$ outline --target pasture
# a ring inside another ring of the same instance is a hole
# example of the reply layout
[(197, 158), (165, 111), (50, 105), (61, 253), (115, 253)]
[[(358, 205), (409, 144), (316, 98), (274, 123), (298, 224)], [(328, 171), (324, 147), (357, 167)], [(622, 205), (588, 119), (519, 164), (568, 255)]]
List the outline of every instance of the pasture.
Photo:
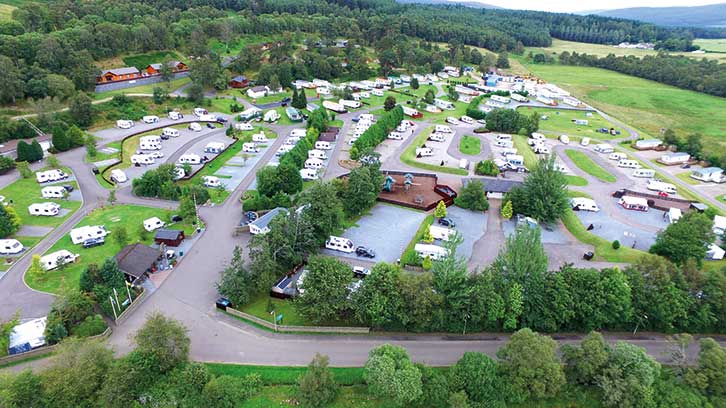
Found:
[[(535, 54), (542, 53), (555, 57), (565, 51), (573, 53), (594, 55), (600, 57), (604, 57), (610, 54), (617, 56), (631, 56), (641, 57), (649, 55), (656, 55), (659, 51), (653, 50), (621, 48), (610, 45), (585, 43), (554, 39), (553, 37), (551, 47), (525, 47), (525, 55), (531, 51)], [(692, 58), (705, 58), (719, 60), (726, 63), (726, 42), (722, 40), (696, 40), (694, 43), (711, 52), (706, 54), (696, 54), (688, 52), (673, 52), (672, 55), (680, 55)]]

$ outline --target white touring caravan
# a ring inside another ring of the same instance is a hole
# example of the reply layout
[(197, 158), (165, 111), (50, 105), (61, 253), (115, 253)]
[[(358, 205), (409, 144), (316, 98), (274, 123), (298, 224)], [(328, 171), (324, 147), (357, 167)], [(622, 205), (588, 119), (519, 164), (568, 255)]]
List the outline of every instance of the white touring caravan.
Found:
[(328, 150), (332, 149), (330, 142), (326, 141), (316, 141), (314, 147), (315, 149), (320, 150)]
[(294, 146), (293, 145), (283, 144), (278, 150), (275, 155), (279, 157), (290, 151), (291, 151)]
[(453, 125), (457, 125), (460, 123), (458, 119), (450, 116), (446, 118), (446, 122)]
[(578, 210), (596, 212), (600, 210), (594, 200), (588, 198), (580, 197), (575, 197), (570, 200), (571, 206), (573, 210)]
[(52, 182), (62, 180), (68, 177), (62, 170), (56, 169), (51, 170), (43, 171), (36, 173), (36, 179), (38, 183)]
[(144, 136), (139, 139), (139, 148), (142, 150), (161, 150), (161, 138), (158, 136)]
[(416, 148), (415, 152), (417, 157), (428, 157), (433, 156), (433, 151), (431, 148), (427, 147), (422, 147), (420, 148)]
[(494, 143), (495, 148), (496, 147), (505, 148), (512, 148), (513, 146), (513, 141), (511, 140), (496, 140)]
[(167, 127), (162, 130), (162, 134), (166, 136), (173, 137), (179, 137), (180, 135), (180, 131), (177, 129)]
[(130, 120), (117, 120), (116, 125), (118, 128), (123, 129), (129, 129), (134, 126), (134, 122)]
[(184, 164), (197, 165), (201, 164), (201, 158), (199, 155), (195, 154), (184, 154), (178, 159), (178, 163), (180, 164)]
[(73, 244), (77, 245), (81, 244), (90, 239), (95, 238), (103, 238), (111, 232), (105, 230), (104, 226), (97, 226), (85, 226), (73, 229), (70, 232), (70, 236)]
[(561, 135), (559, 138), (560, 142), (562, 142), (564, 144), (569, 144), (570, 141), (569, 136), (565, 135)]
[(310, 181), (320, 179), (316, 170), (304, 168), (299, 171), (301, 178), (305, 181)]
[(598, 144), (593, 147), (593, 150), (599, 153), (608, 154), (614, 152), (614, 148), (611, 145), (607, 144)]
[(308, 151), (308, 158), (314, 158), (323, 160), (327, 159), (327, 155), (326, 155), (325, 151), (321, 150), (313, 149)]
[(393, 131), (392, 132), (388, 134), (387, 138), (393, 140), (403, 140), (403, 135), (401, 132)]
[(461, 116), (460, 119), (460, 121), (467, 124), (472, 124), (472, 126), (475, 122), (476, 121), (472, 118), (468, 116)]
[(237, 130), (244, 131), (249, 131), (254, 130), (254, 128), (251, 124), (247, 123), (234, 123), (233, 127)]
[(304, 164), (304, 168), (316, 170), (321, 169), (324, 167), (324, 163), (322, 160), (315, 158), (310, 158), (306, 160)]
[(36, 203), (29, 205), (28, 210), (31, 215), (40, 216), (55, 216), (60, 213), (61, 205), (51, 202), (45, 202), (43, 203)]
[(260, 132), (260, 133), (252, 135), (252, 142), (259, 143), (267, 143), (270, 141), (269, 140), (264, 133), (265, 132)]
[(160, 228), (162, 228), (167, 224), (157, 217), (153, 217), (143, 221), (143, 225), (145, 230), (150, 232)]
[(623, 159), (627, 159), (627, 155), (625, 153), (621, 152), (614, 152), (609, 154), (608, 158), (611, 160), (619, 161)]
[(625, 168), (629, 168), (636, 169), (641, 167), (641, 165), (635, 160), (626, 159), (622, 159), (618, 161), (618, 167)]
[(213, 188), (221, 186), (221, 183), (219, 178), (215, 176), (205, 176), (202, 178), (204, 186), (207, 187)]
[(248, 142), (243, 144), (243, 152), (248, 153), (258, 153), (260, 150), (255, 143), (251, 142)]
[(444, 142), (446, 139), (446, 135), (441, 133), (437, 133), (435, 132), (430, 135), (428, 139), (429, 140), (436, 142)]
[(448, 250), (443, 247), (431, 244), (419, 244), (421, 243), (415, 245), (414, 249), (421, 258), (424, 258), (428, 257), (433, 260), (438, 260), (443, 258), (448, 255)]
[(219, 154), (224, 151), (225, 147), (225, 143), (221, 142), (210, 142), (205, 146), (204, 151), (205, 153), (218, 154)]
[(289, 137), (294, 137), (301, 138), (306, 136), (307, 130), (305, 129), (299, 128), (295, 128), (297, 129), (294, 129), (290, 132)]
[(648, 180), (647, 187), (648, 190), (657, 191), (666, 193), (671, 194), (677, 194), (677, 189), (675, 185), (657, 180), (653, 179)]
[(203, 115), (209, 114), (208, 113), (207, 109), (206, 109), (198, 107), (196, 108), (194, 108), (193, 112), (195, 116), (200, 117)]
[(47, 271), (52, 270), (60, 266), (60, 264), (74, 263), (80, 255), (78, 254), (74, 254), (67, 250), (63, 249), (46, 255), (40, 258), (41, 264), (43, 268)]
[(152, 156), (144, 154), (136, 154), (131, 156), (131, 163), (134, 164), (148, 165), (152, 164), (156, 161), (155, 160)]
[(429, 227), (429, 231), (432, 237), (439, 240), (448, 241), (451, 235), (455, 233), (455, 230), (445, 227), (431, 224)]
[(648, 178), (653, 178), (655, 175), (655, 170), (651, 169), (637, 169), (633, 171), (633, 177)]
[(147, 115), (149, 116), (144, 116), (142, 119), (144, 123), (149, 124), (157, 123), (159, 121), (159, 117), (154, 115)]
[(0, 239), (0, 254), (7, 255), (12, 255), (17, 254), (23, 251), (24, 247), (22, 243), (15, 239)]
[(325, 241), (325, 246), (327, 249), (339, 251), (346, 253), (352, 253), (355, 249), (353, 243), (350, 239), (342, 237), (333, 236), (329, 236), (329, 239)]
[(440, 133), (453, 133), (453, 131), (449, 126), (443, 125), (435, 125), (435, 132)]
[(42, 197), (46, 199), (60, 199), (66, 197), (68, 192), (64, 187), (60, 186), (49, 186), (42, 188), (41, 193)]
[(179, 120), (183, 118), (183, 114), (181, 112), (175, 111), (169, 111), (168, 114), (169, 119), (174, 120)]
[(195, 122), (189, 124), (188, 129), (193, 131), (198, 132), (202, 130), (202, 128), (200, 124)]

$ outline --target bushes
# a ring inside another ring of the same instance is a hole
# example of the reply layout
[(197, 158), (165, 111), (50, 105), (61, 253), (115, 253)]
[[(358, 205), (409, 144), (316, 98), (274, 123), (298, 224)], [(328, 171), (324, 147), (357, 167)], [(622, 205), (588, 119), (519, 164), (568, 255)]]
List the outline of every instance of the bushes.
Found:
[(499, 169), (495, 163), (491, 160), (485, 160), (477, 163), (475, 170), (475, 174), (479, 175), (490, 176), (496, 176), (500, 173)]
[(292, 205), (291, 198), (286, 194), (280, 191), (276, 193), (271, 197), (265, 196), (254, 190), (246, 192), (247, 196), (243, 201), (243, 211), (258, 211), (269, 210), (278, 207), (289, 207)]
[(257, 374), (252, 374), (242, 378), (238, 378), (230, 376), (224, 375), (214, 378), (205, 385), (203, 391), (203, 395), (209, 407), (222, 408), (233, 408), (238, 407), (240, 403), (247, 399), (258, 392), (262, 385), (261, 377)]
[(355, 141), (354, 146), (357, 153), (355, 158), (351, 149), (351, 158), (355, 160), (359, 158), (361, 153), (370, 151), (387, 138), (389, 132), (396, 128), (400, 124), (404, 117), (402, 108), (399, 106), (396, 107), (387, 112), (378, 119), (379, 120), (367, 130)]
[(466, 109), (466, 115), (474, 119), (479, 120), (486, 118), (486, 113), (479, 108), (479, 104), (480, 105), (485, 95), (474, 97), (469, 104)]
[(471, 180), (464, 186), (454, 201), (457, 206), (474, 211), (485, 211), (490, 207), (485, 194), (483, 183), (478, 180)]
[(43, 159), (44, 152), (37, 140), (34, 140), (29, 144), (24, 141), (20, 141), (17, 146), (17, 161), (35, 162)]
[(71, 335), (82, 337), (88, 337), (98, 335), (104, 332), (108, 326), (102, 316), (98, 314), (86, 317), (83, 322), (71, 330)]

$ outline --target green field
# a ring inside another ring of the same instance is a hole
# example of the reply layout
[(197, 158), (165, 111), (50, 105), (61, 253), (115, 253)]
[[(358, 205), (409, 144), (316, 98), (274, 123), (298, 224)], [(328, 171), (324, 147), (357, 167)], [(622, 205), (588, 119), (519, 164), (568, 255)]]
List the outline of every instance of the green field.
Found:
[(525, 167), (532, 170), (539, 160), (537, 156), (528, 145), (527, 138), (526, 136), (518, 135), (513, 135), (512, 139), (514, 146), (517, 150), (519, 155), (523, 155)]
[[(553, 37), (551, 47), (525, 47), (525, 55), (531, 51), (535, 54), (542, 53), (555, 57), (565, 51), (604, 57), (610, 54), (617, 56), (631, 56), (641, 57), (649, 55), (657, 55), (658, 51), (654, 50), (649, 50), (620, 48), (610, 45), (585, 43), (554, 39)], [(720, 60), (726, 60), (726, 54), (718, 54), (713, 53), (705, 54), (695, 54), (688, 52), (675, 52), (671, 54), (685, 56), (693, 58), (706, 58)], [(711, 43), (724, 40), (695, 40), (695, 44), (714, 48), (705, 48), (714, 51), (718, 51), (726, 53), (726, 44)], [(725, 49), (720, 49), (722, 45)]]
[[(24, 179), (22, 178), (0, 190), (0, 195), (4, 196), (6, 202), (13, 201), (12, 205), (19, 217), (22, 225), (34, 226), (55, 227), (61, 224), (73, 214), (81, 205), (81, 201), (75, 201), (60, 199), (46, 199), (41, 197), (41, 191), (47, 184), (42, 185), (38, 184), (34, 175), (32, 178)], [(70, 210), (70, 212), (61, 216), (38, 216), (30, 215), (28, 211), (28, 206), (34, 203), (42, 203), (45, 202), (51, 202), (60, 204), (62, 209)], [(55, 186), (66, 185), (72, 185), (74, 188), (78, 188), (77, 182), (73, 181), (50, 184)], [(70, 174), (70, 169), (64, 168), (65, 173)]]
[(696, 45), (700, 46), (701, 49), (710, 52), (715, 52), (726, 53), (726, 39), (696, 39), (692, 42)]
[(478, 155), (481, 151), (481, 142), (479, 138), (472, 136), (465, 135), (460, 141), (459, 148), (460, 152), (467, 155)]
[(277, 36), (273, 36), (252, 34), (250, 35), (244, 35), (233, 41), (228, 45), (216, 39), (211, 40), (209, 44), (211, 50), (221, 55), (223, 54), (236, 55), (248, 45), (261, 44), (273, 41), (281, 37)]
[(686, 90), (598, 68), (562, 66), (556, 65), (527, 65), (529, 70), (540, 77), (571, 91), (575, 96), (634, 127), (646, 133), (642, 137), (651, 137), (659, 135), (662, 128), (673, 128), (682, 138), (691, 133), (702, 133), (706, 139), (718, 142), (721, 148), (726, 150), (726, 115), (726, 99)]
[(402, 162), (410, 166), (427, 170), (464, 176), (468, 175), (468, 171), (463, 169), (456, 168), (436, 165), (422, 162), (416, 159), (416, 148), (424, 144), (434, 128), (433, 126), (421, 132), (411, 144), (405, 149), (400, 158)]
[[(115, 255), (122, 247), (109, 234), (104, 245), (86, 249), (79, 245), (74, 245), (71, 240), (70, 234), (66, 234), (49, 249), (46, 254), (65, 249), (81, 255), (76, 263), (68, 265), (62, 270), (55, 270), (47, 272), (43, 280), (26, 274), (25, 279), (29, 287), (38, 290), (53, 293), (57, 293), (63, 282), (71, 288), (78, 287), (80, 276), (85, 267), (92, 263), (101, 263), (106, 259)], [(96, 209), (78, 223), (75, 227), (91, 225), (103, 225), (107, 230), (112, 232), (116, 227), (122, 226), (126, 228), (129, 239), (128, 243), (142, 242), (148, 244), (153, 242), (153, 232), (147, 233), (144, 240), (141, 236), (144, 220), (156, 216), (168, 223), (173, 211), (132, 205), (117, 205)], [(183, 229), (188, 238), (193, 233), (194, 229), (190, 224), (179, 224), (174, 227)]]
[[(543, 108), (519, 107), (517, 111), (530, 117), (534, 111), (540, 116), (539, 127), (539, 131), (553, 132), (559, 134), (565, 134), (573, 136), (596, 138), (601, 139), (628, 137), (628, 132), (604, 119), (601, 115), (595, 112), (590, 112), (558, 109), (554, 108)], [(613, 136), (608, 133), (601, 133), (596, 130), (603, 128), (609, 129), (612, 128), (620, 132), (620, 135)], [(587, 125), (578, 125), (573, 122), (577, 119), (589, 121)], [(544, 115), (548, 119), (541, 119)], [(587, 116), (588, 112), (592, 116)]]
[(0, 4), (0, 20), (5, 19), (11, 19), (11, 15), (13, 11), (14, 9), (15, 11), (16, 7), (6, 4)]
[(587, 180), (581, 177), (573, 175), (565, 175), (566, 181), (567, 179), (567, 184), (571, 186), (587, 186), (588, 184)]
[(611, 183), (616, 181), (615, 177), (605, 169), (598, 164), (594, 162), (591, 158), (581, 151), (566, 148), (565, 153), (581, 170), (590, 175), (597, 178), (602, 181)]

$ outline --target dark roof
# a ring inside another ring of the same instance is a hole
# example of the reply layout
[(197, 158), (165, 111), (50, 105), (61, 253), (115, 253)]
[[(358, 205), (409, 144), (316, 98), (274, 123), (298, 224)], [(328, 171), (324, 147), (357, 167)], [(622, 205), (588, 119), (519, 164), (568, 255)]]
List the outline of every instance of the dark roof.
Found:
[(182, 230), (168, 229), (159, 229), (156, 233), (154, 238), (161, 240), (175, 240), (184, 234)]
[(231, 81), (234, 82), (234, 81), (239, 82), (243, 82), (247, 81), (247, 80), (246, 76), (242, 75), (238, 75), (238, 76), (233, 77)]
[(253, 222), (251, 223), (258, 227), (258, 228), (263, 229), (268, 226), (272, 219), (280, 213), (288, 214), (288, 210), (284, 208), (280, 207), (276, 207), (265, 214)]
[(263, 92), (268, 90), (266, 86), (256, 86), (251, 88), (251, 90), (254, 92)]
[(159, 250), (139, 243), (128, 245), (115, 255), (115, 258), (121, 271), (127, 274), (138, 278), (144, 275), (154, 264), (160, 255)]
[(507, 193), (515, 187), (522, 185), (523, 183), (522, 181), (502, 179), (500, 178), (482, 178), (477, 177), (473, 178), (462, 178), (462, 182), (464, 186), (472, 180), (476, 180), (481, 181), (484, 185), (484, 191), (488, 193), (490, 192), (499, 193)]

